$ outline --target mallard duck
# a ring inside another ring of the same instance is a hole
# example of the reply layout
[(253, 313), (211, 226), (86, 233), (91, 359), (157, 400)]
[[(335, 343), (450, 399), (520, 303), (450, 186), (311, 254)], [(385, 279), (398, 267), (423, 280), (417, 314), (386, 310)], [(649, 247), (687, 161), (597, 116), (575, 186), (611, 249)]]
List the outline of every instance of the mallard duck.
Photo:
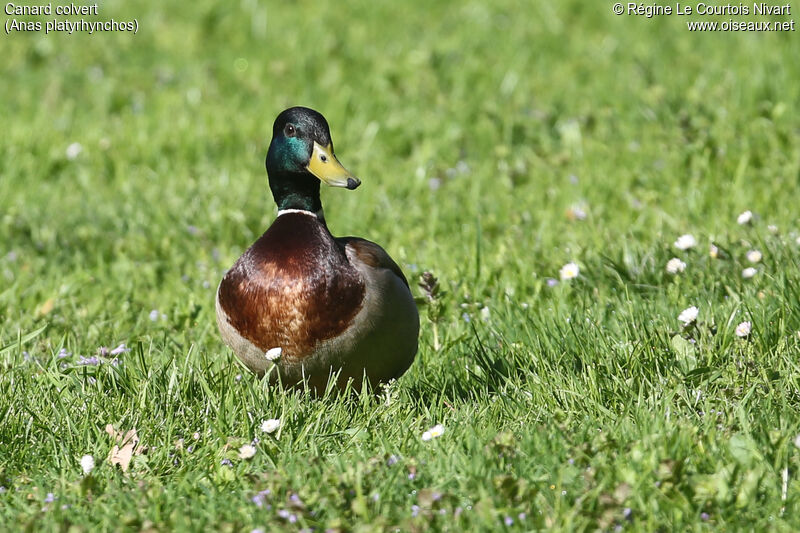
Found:
[(403, 272), (382, 247), (365, 239), (354, 237), (333, 237), (326, 224), (320, 198), (320, 182), (354, 191), (362, 183), (341, 165), (335, 156), (328, 123), (320, 113), (305, 107), (292, 107), (280, 113), (276, 119), (266, 161), (270, 189), (278, 209), (277, 217), (267, 231), (241, 256), (224, 276), (216, 292), (216, 311), (218, 326), (224, 341), (250, 370), (286, 387), (303, 386), (303, 381), (316, 393), (324, 391), (332, 374), (338, 373), (336, 386), (342, 390), (351, 378), (354, 389), (359, 390), (365, 375), (373, 388), (403, 374), (414, 360), (418, 345), (419, 319), (417, 308)]

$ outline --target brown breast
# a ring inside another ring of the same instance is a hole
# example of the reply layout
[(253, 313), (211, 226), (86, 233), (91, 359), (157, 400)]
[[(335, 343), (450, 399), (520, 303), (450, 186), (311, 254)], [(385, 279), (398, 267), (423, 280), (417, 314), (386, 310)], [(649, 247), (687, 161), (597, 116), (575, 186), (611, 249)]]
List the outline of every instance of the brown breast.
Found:
[(347, 328), (362, 306), (364, 295), (364, 284), (354, 267), (349, 263), (341, 245), (337, 244), (325, 226), (315, 216), (299, 213), (288, 213), (278, 217), (272, 225), (236, 262), (223, 279), (219, 289), (219, 301), (231, 325), (244, 337), (264, 351), (276, 347), (282, 347), (282, 361), (295, 363), (310, 354), (319, 342), (339, 335)]

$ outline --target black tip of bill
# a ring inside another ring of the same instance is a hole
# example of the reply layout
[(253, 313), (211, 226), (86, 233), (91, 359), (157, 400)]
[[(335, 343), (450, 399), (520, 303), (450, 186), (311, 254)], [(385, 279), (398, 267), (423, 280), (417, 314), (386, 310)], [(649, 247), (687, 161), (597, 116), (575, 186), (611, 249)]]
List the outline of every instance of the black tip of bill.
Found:
[(347, 189), (349, 190), (353, 190), (360, 186), (361, 182), (358, 178), (348, 177), (347, 180)]

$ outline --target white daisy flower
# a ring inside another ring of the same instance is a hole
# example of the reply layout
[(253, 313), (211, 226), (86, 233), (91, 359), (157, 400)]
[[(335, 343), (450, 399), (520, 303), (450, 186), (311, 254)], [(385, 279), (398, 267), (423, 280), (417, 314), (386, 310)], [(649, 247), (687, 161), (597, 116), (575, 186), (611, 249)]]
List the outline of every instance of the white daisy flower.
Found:
[(746, 279), (749, 279), (753, 277), (757, 274), (757, 269), (752, 267), (747, 267), (749, 268), (745, 268), (742, 272), (742, 277)]
[(736, 336), (741, 338), (745, 338), (749, 336), (751, 331), (751, 322), (747, 321), (739, 323), (735, 329)]
[(713, 259), (717, 259), (719, 256), (719, 249), (716, 245), (712, 244), (710, 244), (709, 251), (709, 256)]
[(666, 267), (666, 271), (670, 274), (676, 274), (684, 271), (686, 267), (686, 263), (678, 258), (672, 258), (667, 262)]
[(762, 254), (760, 251), (756, 250), (751, 250), (747, 252), (746, 257), (748, 261), (752, 263), (756, 263), (760, 262), (762, 258)]
[(81, 153), (83, 149), (82, 144), (75, 142), (67, 146), (65, 151), (65, 155), (67, 159), (72, 160), (76, 159)]
[(265, 355), (266, 359), (270, 361), (275, 361), (280, 358), (280, 357), (282, 353), (282, 348), (280, 347), (275, 347), (270, 349), (265, 353)]
[(743, 212), (737, 217), (737, 223), (740, 225), (745, 225), (751, 223), (753, 218), (753, 213), (749, 210), (747, 210)]
[(582, 204), (577, 204), (568, 208), (567, 213), (567, 218), (570, 220), (577, 220), (581, 221), (587, 219), (587, 213), (584, 208)]
[(261, 428), (262, 432), (267, 433), (272, 433), (278, 430), (281, 424), (280, 419), (270, 419), (262, 421)]
[(433, 438), (437, 438), (443, 435), (445, 429), (442, 424), (438, 424), (423, 433), (421, 437), (423, 441), (429, 441), (433, 439)]
[(580, 270), (579, 266), (575, 262), (571, 262), (564, 265), (559, 271), (559, 278), (563, 281), (571, 280), (579, 276)]
[(93, 456), (88, 454), (81, 457), (80, 462), (81, 467), (83, 471), (84, 475), (88, 475), (95, 467), (95, 462)]
[(256, 448), (251, 445), (247, 444), (240, 447), (238, 457), (245, 460), (253, 457), (256, 452)]
[(674, 244), (675, 247), (681, 250), (687, 250), (696, 246), (697, 242), (694, 236), (690, 234), (684, 234), (677, 239)]
[(695, 306), (684, 309), (679, 315), (677, 320), (681, 321), (686, 327), (696, 321), (699, 313), (699, 309)]

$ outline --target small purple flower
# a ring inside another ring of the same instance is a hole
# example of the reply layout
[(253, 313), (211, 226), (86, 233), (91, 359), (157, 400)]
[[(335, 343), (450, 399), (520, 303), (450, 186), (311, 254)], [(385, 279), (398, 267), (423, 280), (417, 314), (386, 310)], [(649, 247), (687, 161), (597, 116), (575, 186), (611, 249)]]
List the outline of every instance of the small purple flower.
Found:
[(155, 322), (158, 320), (159, 316), (159, 311), (154, 309), (149, 314), (149, 319), (154, 322)]
[(387, 466), (392, 466), (398, 462), (400, 460), (399, 459), (396, 455), (392, 454), (387, 460)]
[(79, 360), (77, 364), (81, 366), (97, 366), (101, 364), (101, 360), (96, 356), (87, 357), (83, 356), (79, 356)]
[(233, 465), (231, 460), (226, 458), (225, 458), (221, 460), (221, 466), (225, 466), (232, 467)]
[(259, 492), (250, 499), (256, 506), (260, 508), (264, 506), (266, 502), (266, 497), (270, 495), (270, 490), (267, 489)]
[(44, 500), (45, 503), (52, 503), (56, 499), (53, 492), (48, 492)]
[(297, 516), (294, 514), (285, 509), (282, 509), (277, 512), (278, 516), (283, 519), (288, 521), (289, 523), (293, 523), (297, 522)]
[(115, 356), (110, 362), (111, 365), (115, 367), (118, 367), (121, 363), (121, 362), (118, 357), (117, 359)]
[(525, 512), (521, 512), (520, 514), (519, 512), (518, 518), (521, 522), (522, 521), (526, 520), (527, 516)]
[(625, 519), (630, 519), (632, 514), (632, 509), (627, 507), (623, 509), (623, 515)]
[(442, 497), (442, 493), (438, 492), (439, 491), (434, 491), (431, 495), (432, 501), (437, 502), (435, 501), (439, 501)]
[(373, 502), (378, 502), (380, 499), (380, 495), (377, 493), (376, 493), (372, 495), (372, 498)]
[(130, 351), (130, 348), (126, 347), (126, 346), (123, 342), (109, 352), (112, 355), (119, 355)]
[(574, 465), (575, 461), (573, 458), (569, 458), (568, 460), (568, 464), (573, 465)]
[(701, 520), (706, 521), (707, 521), (710, 519), (710, 515), (708, 513), (704, 512), (700, 515)]
[(71, 356), (73, 354), (69, 352), (64, 348), (61, 348), (57, 355), (57, 358), (60, 359), (66, 358)]
[(98, 348), (98, 355), (102, 357), (107, 357), (109, 354), (109, 348), (105, 347), (106, 346), (102, 346)]
[(408, 479), (414, 481), (416, 477), (416, 474), (413, 472), (412, 472), (408, 474)]
[(471, 320), (471, 319), (468, 313), (464, 313), (462, 314), (462, 318), (465, 322), (469, 323)]
[(302, 506), (303, 504), (302, 500), (300, 498), (297, 494), (298, 493), (292, 493), (289, 498), (290, 502), (295, 505)]
[(455, 508), (453, 515), (456, 519), (457, 518), (462, 514), (463, 510), (463, 508), (459, 506)]
[(251, 533), (265, 533), (265, 530), (261, 528), (255, 528), (251, 530)]
[(196, 226), (192, 225), (188, 225), (187, 228), (188, 233), (191, 235), (195, 236), (195, 235), (199, 234), (199, 230)]
[(553, 278), (547, 278), (546, 281), (547, 286), (550, 287), (554, 287), (558, 285), (559, 281)]
[(506, 516), (504, 519), (504, 524), (509, 527), (513, 525), (514, 521), (510, 516)]
[(411, 516), (414, 517), (418, 516), (420, 509), (421, 508), (417, 505), (412, 505), (411, 508), (411, 512), (412, 510)]

